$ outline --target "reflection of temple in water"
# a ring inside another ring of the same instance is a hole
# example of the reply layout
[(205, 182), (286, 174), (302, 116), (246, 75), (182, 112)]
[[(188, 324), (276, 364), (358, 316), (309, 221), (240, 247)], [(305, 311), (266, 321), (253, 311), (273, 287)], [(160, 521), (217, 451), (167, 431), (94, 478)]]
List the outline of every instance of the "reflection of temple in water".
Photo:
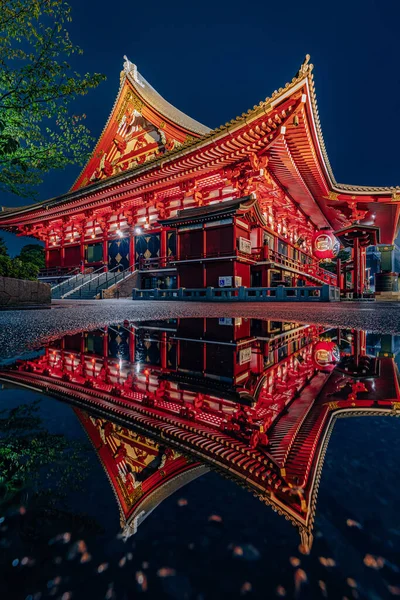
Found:
[(211, 467), (251, 490), (256, 496), (298, 527), (305, 552), (311, 547), (317, 493), (325, 452), (336, 418), (397, 413), (400, 407), (399, 376), (396, 361), (400, 340), (389, 335), (375, 335), (353, 330), (327, 330), (321, 326), (256, 320), (224, 319), (185, 319), (137, 324), (127, 322), (101, 330), (67, 336), (50, 344), (38, 359), (17, 362), (14, 367), (0, 373), (1, 380), (17, 383), (71, 401), (106, 471), (118, 499), (125, 535), (133, 533), (141, 522), (166, 497)]

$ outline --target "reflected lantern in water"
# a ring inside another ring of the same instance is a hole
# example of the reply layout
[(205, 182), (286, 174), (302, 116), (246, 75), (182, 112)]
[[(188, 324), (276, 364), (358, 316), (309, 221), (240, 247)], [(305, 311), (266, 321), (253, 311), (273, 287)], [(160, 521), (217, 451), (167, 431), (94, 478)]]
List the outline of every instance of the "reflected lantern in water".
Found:
[(317, 368), (320, 368), (330, 364), (334, 364), (340, 361), (340, 351), (338, 346), (335, 342), (327, 340), (321, 340), (315, 344), (313, 351), (313, 356), (314, 362)]
[(312, 246), (313, 252), (314, 257), (320, 260), (333, 259), (338, 255), (340, 248), (340, 244), (334, 235), (332, 230), (326, 229), (315, 233), (313, 240)]

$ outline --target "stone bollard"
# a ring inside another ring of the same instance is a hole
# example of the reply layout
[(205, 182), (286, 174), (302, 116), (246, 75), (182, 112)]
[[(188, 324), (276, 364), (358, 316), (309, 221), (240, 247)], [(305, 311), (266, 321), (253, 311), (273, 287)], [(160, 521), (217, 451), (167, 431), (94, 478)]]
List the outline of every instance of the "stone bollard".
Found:
[(245, 286), (240, 286), (238, 289), (238, 300), (241, 301), (242, 301), (246, 300), (246, 290)]
[(214, 287), (207, 287), (206, 290), (206, 300), (212, 300), (214, 297), (214, 293), (213, 295), (214, 289)]

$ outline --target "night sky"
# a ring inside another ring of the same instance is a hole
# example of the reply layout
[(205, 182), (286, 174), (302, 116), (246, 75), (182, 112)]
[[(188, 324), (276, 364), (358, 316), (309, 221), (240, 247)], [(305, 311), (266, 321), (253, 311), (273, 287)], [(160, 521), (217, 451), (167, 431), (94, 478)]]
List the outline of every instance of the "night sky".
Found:
[[(84, 49), (76, 67), (81, 71), (97, 71), (107, 75), (107, 81), (73, 105), (73, 113), (87, 113), (86, 123), (97, 139), (109, 115), (118, 90), (124, 53), (138, 66), (138, 70), (169, 102), (211, 128), (217, 127), (252, 107), (294, 76), (307, 53), (311, 53), (323, 133), (335, 177), (340, 183), (386, 186), (400, 186), (399, 152), (400, 148), (400, 47), (398, 42), (400, 13), (400, 3), (389, 0), (339, 0), (335, 2), (286, 0), (286, 2), (220, 0), (196, 2), (170, 1), (134, 2), (127, 0), (118, 3), (101, 0), (68, 0), (73, 8), (73, 21), (69, 28), (72, 40)], [(81, 169), (81, 165), (49, 174), (40, 188), (38, 199), (42, 200), (60, 195), (69, 190)], [(6, 240), (11, 254), (15, 254), (23, 244), (33, 241), (1, 233)], [(10, 206), (26, 205), (26, 200), (2, 194), (0, 204)]]

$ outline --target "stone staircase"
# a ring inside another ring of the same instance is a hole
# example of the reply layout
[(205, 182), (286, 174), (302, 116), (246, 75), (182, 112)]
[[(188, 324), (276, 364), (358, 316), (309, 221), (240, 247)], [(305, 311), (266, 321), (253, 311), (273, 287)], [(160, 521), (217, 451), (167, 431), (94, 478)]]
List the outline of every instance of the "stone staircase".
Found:
[(90, 273), (79, 273), (56, 285), (51, 287), (51, 291), (52, 299), (61, 299), (68, 296), (72, 291), (87, 283), (96, 278), (100, 275), (103, 270), (103, 268), (97, 270)]
[(64, 286), (61, 290), (55, 290), (57, 295), (52, 295), (52, 298), (59, 298), (71, 300), (85, 300), (101, 298), (103, 291), (115, 286), (125, 279), (132, 276), (135, 272), (131, 266), (123, 271), (119, 271), (115, 269), (107, 272), (94, 272), (89, 275), (82, 276), (73, 282), (67, 282), (69, 287)]

